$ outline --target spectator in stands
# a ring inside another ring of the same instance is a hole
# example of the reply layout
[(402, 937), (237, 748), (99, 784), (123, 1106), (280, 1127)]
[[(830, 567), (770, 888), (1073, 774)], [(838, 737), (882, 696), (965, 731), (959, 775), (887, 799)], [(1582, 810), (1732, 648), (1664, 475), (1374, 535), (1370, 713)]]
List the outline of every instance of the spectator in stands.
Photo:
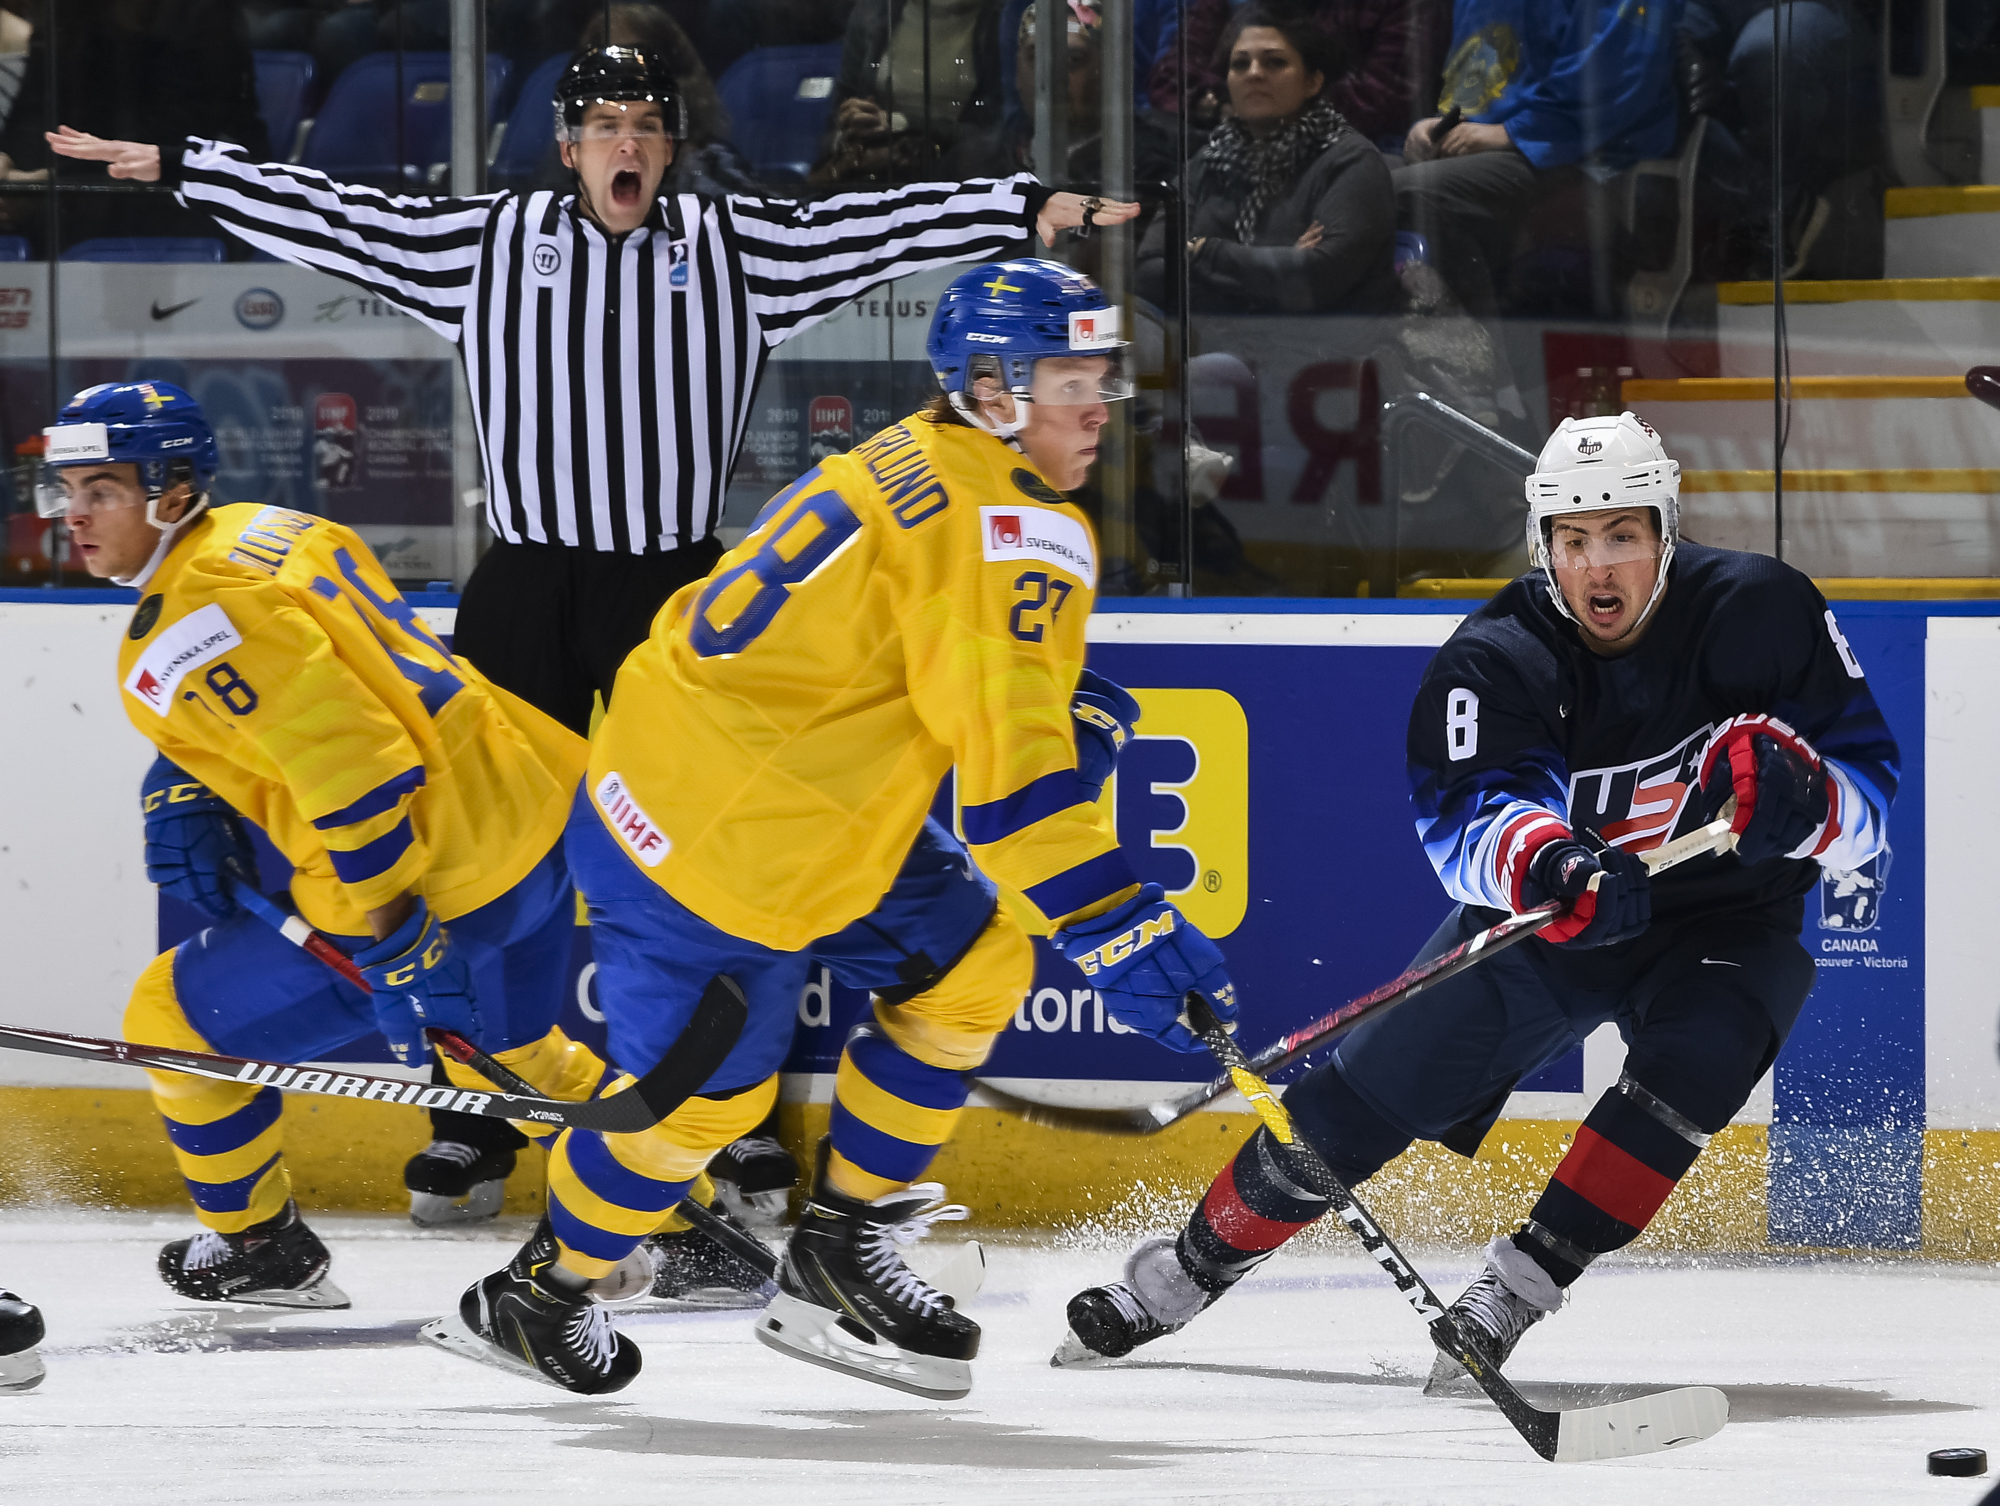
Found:
[[(1451, 51), (1445, 65), (1439, 112), (1411, 126), (1404, 145), (1404, 164), (1394, 172), (1399, 225), (1424, 235), (1441, 270), (1470, 313), (1484, 319), (1499, 311), (1499, 286), (1521, 218), (1554, 174), (1606, 176), (1640, 159), (1670, 153), (1678, 129), (1673, 77), (1673, 25), (1680, 6), (1673, 0), (1637, 5), (1621, 0), (1456, 0)], [(1455, 124), (1441, 131), (1446, 113)]]
[(710, 0), (706, 19), (707, 41), (704, 55), (718, 79), (744, 52), (763, 47), (820, 45), (843, 40), (856, 0)]
[[(64, 0), (59, 11), (58, 90), (63, 123), (106, 137), (177, 143), (189, 134), (237, 142), (258, 156), (269, 155), (270, 142), (259, 109), (245, 17), (236, 0)], [(175, 205), (171, 194), (127, 196), (67, 195), (60, 220), (64, 245), (99, 236), (215, 236), (211, 220)], [(18, 97), (0, 135), (0, 177), (44, 177), (51, 158), (43, 133), (51, 124), (47, 26), (34, 28)], [(9, 232), (26, 234), (39, 226), (43, 204), (10, 200), (4, 206)]]
[[(1149, 104), (1148, 83), (1156, 62), (1177, 32), (1180, 0), (1128, 0), (1132, 16), (1134, 107), (1142, 112)], [(1011, 123), (1023, 112), (1033, 115), (1033, 82), (1022, 83), (1016, 69), (1016, 54), (1008, 45), (1009, 39), (1018, 35), (1020, 26), (1034, 24), (1035, 0), (1007, 0), (1001, 19), (1003, 94), (1007, 101), (1006, 114)]]
[(1679, 28), (1685, 45), (1699, 55), (1697, 65), (1720, 73), (1723, 79), (1704, 153), (1703, 172), (1719, 195), (1722, 218), (1731, 231), (1724, 273), (1764, 279), (1772, 275), (1770, 211), (1772, 159), (1771, 104), (1774, 56), (1781, 31), (1785, 57), (1782, 184), (1785, 192), (1786, 276), (1797, 276), (1832, 212), (1823, 191), (1835, 179), (1865, 164), (1881, 126), (1876, 106), (1878, 56), (1874, 32), (1866, 16), (1847, 0), (1796, 0), (1774, 7), (1769, 0), (1688, 0)]
[[(1333, 35), (1351, 64), (1347, 74), (1328, 85), (1329, 101), (1363, 137), (1378, 143), (1400, 142), (1409, 124), (1423, 112), (1435, 89), (1439, 64), (1450, 30), (1450, 0), (1302, 0), (1298, 7)], [(1194, 0), (1187, 9), (1185, 49), (1189, 74), (1185, 94), (1191, 122), (1199, 130), (1211, 129), (1220, 118), (1226, 98), (1225, 57), (1218, 46), (1240, 0)], [(1150, 93), (1154, 108), (1173, 113), (1183, 107), (1179, 65), (1183, 48), (1170, 31), (1151, 72)]]
[[(1103, 14), (1099, 7), (1084, 0), (1065, 0), (1067, 48), (1067, 160), (1057, 176), (1071, 184), (1100, 185), (1102, 177)], [(1032, 167), (1035, 121), (1036, 38), (1034, 13), (1026, 10), (1017, 22), (1014, 76), (1019, 106), (994, 125), (963, 134), (944, 158), (946, 177), (1003, 176)], [(1133, 182), (1141, 184), (1172, 182), (1178, 177), (1179, 136), (1152, 111), (1137, 114), (1133, 127)]]
[[(1232, 19), (1221, 40), (1231, 109), (1191, 165), (1188, 184), (1189, 236), (1186, 252), (1192, 308), (1205, 311), (1380, 312), (1396, 307), (1398, 288), (1393, 268), (1395, 209), (1389, 171), (1376, 147), (1351, 126), (1333, 105), (1328, 86), (1346, 72), (1337, 41), (1310, 18), (1251, 0)], [(1165, 219), (1156, 222), (1139, 252), (1136, 285), (1142, 296), (1164, 305), (1167, 289)]]
[(809, 176), (812, 182), (903, 181), (938, 174), (939, 160), (961, 133), (994, 125), (1001, 117), (999, 17), (1004, 0), (871, 0), (851, 12), (834, 97), (834, 114), (822, 157)]

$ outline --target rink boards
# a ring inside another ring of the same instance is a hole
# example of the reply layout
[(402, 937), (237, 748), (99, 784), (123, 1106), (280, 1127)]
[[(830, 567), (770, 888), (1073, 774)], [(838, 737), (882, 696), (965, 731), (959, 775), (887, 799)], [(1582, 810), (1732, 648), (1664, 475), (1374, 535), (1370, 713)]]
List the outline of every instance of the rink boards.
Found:
[[(1812, 1002), (1772, 1075), (1661, 1217), (1655, 1242), (1732, 1249), (1793, 1245), (2000, 1254), (2000, 1063), (1994, 1055), (1996, 996), (1985, 959), (1987, 854), (2000, 848), (1989, 769), (2000, 740), (2000, 605), (1851, 601), (1837, 615), (1904, 750), (1904, 780), (1892, 820), (1893, 862), (1825, 881), (1808, 901), (1804, 939), (1820, 968)], [(1466, 606), (1462, 602), (1123, 602), (1092, 620), (1092, 665), (1135, 690), (1144, 714), (1107, 799), (1131, 860), (1225, 946), (1245, 1005), (1245, 1036), (1254, 1046), (1397, 974), (1448, 908), (1411, 828), (1403, 777), (1403, 731), (1418, 676)], [(0, 746), (8, 776), (0, 801), (0, 955), (8, 958), (1, 1021), (88, 1034), (115, 1035), (127, 988), (154, 950), (188, 932), (189, 916), (154, 898), (139, 863), (138, 780), (151, 752), (123, 720), (111, 667), (129, 611), (116, 592), (0, 592)], [(1041, 1224), (1143, 1220), (1200, 1186), (1248, 1126), (1238, 1113), (1206, 1114), (1153, 1141), (1105, 1141), (1035, 1129), (975, 1106), (938, 1169), (984, 1221)], [(173, 1201), (178, 1191), (139, 1083), (92, 1068), (14, 1056), (0, 1063), (0, 1093), (25, 1154), (0, 1176), (0, 1199), (53, 1195), (140, 1203)], [(1419, 1234), (1471, 1239), (1518, 1214), (1595, 1095), (1616, 1078), (1623, 1049), (1609, 1029), (1523, 1086), (1476, 1163), (1422, 1147), (1382, 1174), (1377, 1210)], [(1080, 977), (1038, 940), (1038, 972), (986, 1070), (1019, 1092), (1093, 1103), (1146, 1099), (1156, 1085), (1205, 1077), (1204, 1064), (1118, 1030)], [(387, 1109), (322, 1101), (290, 1105), (299, 1192), (332, 1206), (395, 1206), (398, 1164), (421, 1136), (416, 1122), (374, 1133)], [(786, 1086), (788, 1128), (803, 1136), (823, 1125), (837, 1047), (864, 1000), (820, 973), (804, 993)], [(564, 1024), (585, 1039), (602, 1038), (583, 927)], [(382, 1060), (380, 1043), (357, 1042), (347, 1059)], [(448, 629), (448, 598), (417, 598)]]

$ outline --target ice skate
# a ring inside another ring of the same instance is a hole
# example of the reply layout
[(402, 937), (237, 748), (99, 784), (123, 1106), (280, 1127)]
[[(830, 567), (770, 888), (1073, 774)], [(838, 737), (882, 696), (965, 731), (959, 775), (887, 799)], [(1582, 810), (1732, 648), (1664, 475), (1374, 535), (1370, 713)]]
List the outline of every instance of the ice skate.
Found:
[(560, 1250), (546, 1217), (509, 1264), (466, 1289), (455, 1313), (429, 1321), (419, 1329), (420, 1337), (449, 1352), (580, 1395), (606, 1394), (624, 1388), (641, 1370), (639, 1346), (618, 1332), (602, 1300), (617, 1300), (624, 1264), (597, 1282), (572, 1287), (552, 1270)]
[(1058, 1368), (1085, 1366), (1128, 1355), (1137, 1347), (1180, 1330), (1215, 1298), (1193, 1282), (1178, 1258), (1174, 1237), (1153, 1237), (1141, 1243), (1128, 1258), (1123, 1279), (1078, 1293), (1067, 1305), (1068, 1329), (1049, 1363)]
[[(714, 1308), (762, 1307), (778, 1290), (768, 1274), (728, 1249), (697, 1227), (679, 1231), (653, 1233), (641, 1248), (650, 1254), (653, 1267), (649, 1296), (683, 1306)], [(709, 1210), (753, 1240), (756, 1236), (719, 1205)]]
[(505, 1180), (515, 1167), (517, 1153), (511, 1148), (483, 1148), (456, 1141), (434, 1139), (405, 1164), (404, 1181), (411, 1198), (410, 1215), (412, 1223), (425, 1229), (485, 1223), (496, 1217), (502, 1207)]
[(180, 1295), (196, 1300), (312, 1309), (343, 1309), (352, 1305), (347, 1295), (327, 1278), (331, 1254), (303, 1221), (293, 1200), (275, 1217), (237, 1233), (225, 1234), (209, 1231), (164, 1245), (157, 1260), (162, 1280)]
[(797, 1163), (771, 1131), (772, 1120), (722, 1149), (709, 1164), (708, 1171), (716, 1186), (718, 1208), (754, 1230), (778, 1229), (786, 1222), (790, 1195), (800, 1181)]
[[(1486, 1267), (1449, 1309), (1465, 1338), (1485, 1353), (1496, 1369), (1504, 1368), (1524, 1332), (1563, 1303), (1566, 1294), (1507, 1237), (1495, 1239), (1486, 1252)], [(1457, 1360), (1441, 1352), (1437, 1354), (1423, 1394), (1429, 1397), (1470, 1398), (1483, 1395), (1476, 1381)]]
[(955, 1399), (968, 1394), (980, 1337), (978, 1325), (956, 1311), (951, 1300), (911, 1270), (900, 1251), (924, 1237), (934, 1222), (966, 1218), (964, 1206), (943, 1204), (940, 1184), (923, 1183), (870, 1202), (847, 1197), (832, 1188), (825, 1173), (826, 1147), (823, 1142), (815, 1188), (779, 1264), (778, 1290), (755, 1325), (758, 1339), (779, 1352), (890, 1387), (934, 1399)]
[(45, 1368), (34, 1347), (41, 1342), (45, 1332), (42, 1316), (37, 1308), (6, 1289), (0, 1287), (0, 1391), (24, 1391), (34, 1388), (44, 1378)]

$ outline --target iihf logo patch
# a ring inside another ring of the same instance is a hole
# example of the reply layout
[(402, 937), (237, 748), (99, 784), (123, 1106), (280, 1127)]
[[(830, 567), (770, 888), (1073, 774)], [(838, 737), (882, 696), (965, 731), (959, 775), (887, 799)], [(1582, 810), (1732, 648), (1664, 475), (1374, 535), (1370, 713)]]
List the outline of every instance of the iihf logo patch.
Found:
[(1856, 869), (1824, 869), (1820, 886), (1821, 914), (1818, 923), (1819, 929), (1847, 934), (1858, 934), (1874, 930), (1878, 922), (1893, 854), (1886, 847), (1879, 855)]

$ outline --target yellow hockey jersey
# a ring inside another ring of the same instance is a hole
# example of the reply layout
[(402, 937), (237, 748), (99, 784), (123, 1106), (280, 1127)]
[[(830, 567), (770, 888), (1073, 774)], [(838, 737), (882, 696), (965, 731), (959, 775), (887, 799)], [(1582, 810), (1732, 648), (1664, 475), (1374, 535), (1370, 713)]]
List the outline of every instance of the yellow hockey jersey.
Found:
[(488, 903), (520, 880), (560, 837), (587, 752), (583, 739), (451, 657), (393, 586), (366, 545), (347, 527), (285, 509), (246, 503), (214, 508), (187, 527), (145, 586), (120, 653), (119, 671), (128, 718), (161, 752), (262, 828), (298, 869), (291, 891), (301, 913), (314, 927), (340, 934), (367, 935), (366, 913), (413, 889), (446, 921)]
[(1103, 811), (1078, 793), (1071, 708), (1096, 581), (1096, 543), (1088, 520), (1012, 449), (986, 433), (919, 414), (822, 463), (770, 502), (752, 532), (706, 578), (676, 593), (619, 671), (610, 710), (593, 741), (587, 785), (601, 817), (657, 884), (718, 928), (780, 950), (797, 950), (872, 910), (893, 881), (945, 773), (956, 764), (962, 828), (981, 867), (1055, 920), (1098, 905), (1136, 884)]

